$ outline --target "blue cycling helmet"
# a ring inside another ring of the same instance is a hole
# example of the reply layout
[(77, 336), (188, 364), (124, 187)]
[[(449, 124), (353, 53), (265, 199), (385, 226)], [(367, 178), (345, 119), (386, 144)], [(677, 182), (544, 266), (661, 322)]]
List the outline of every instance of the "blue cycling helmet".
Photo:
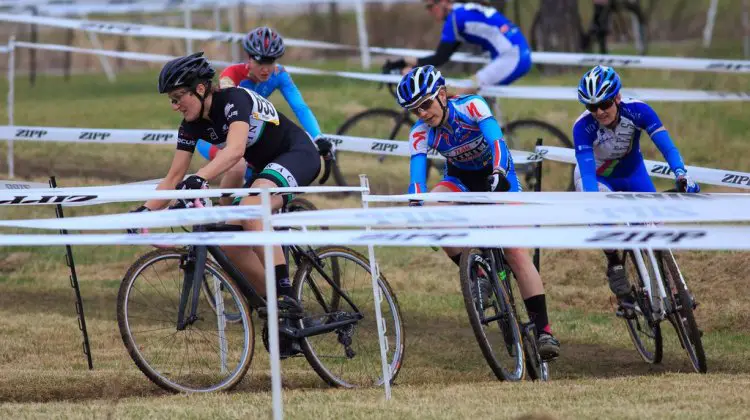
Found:
[(578, 88), (578, 98), (581, 103), (586, 104), (597, 104), (601, 102), (615, 97), (619, 92), (621, 88), (621, 81), (619, 76), (612, 67), (598, 65), (585, 73), (580, 82)]
[(431, 65), (412, 68), (410, 72), (404, 75), (397, 88), (397, 97), (399, 105), (404, 108), (412, 108), (426, 98), (435, 98), (441, 87), (445, 86), (445, 80), (440, 71)]

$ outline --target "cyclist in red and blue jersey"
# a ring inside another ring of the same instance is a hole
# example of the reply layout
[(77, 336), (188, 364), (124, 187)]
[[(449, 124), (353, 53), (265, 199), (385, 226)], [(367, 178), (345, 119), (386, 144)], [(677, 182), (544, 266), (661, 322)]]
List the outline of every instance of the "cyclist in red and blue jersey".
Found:
[[(242, 42), (243, 46), (249, 57), (247, 62), (233, 65), (223, 70), (219, 77), (219, 88), (240, 87), (250, 89), (267, 99), (274, 91), (279, 90), (294, 112), (303, 128), (312, 138), (317, 138), (321, 133), (319, 125), (314, 115), (304, 100), (299, 90), (286, 70), (275, 62), (284, 55), (285, 49), (283, 38), (274, 30), (268, 27), (258, 27), (249, 32)], [(243, 177), (248, 180), (252, 175), (253, 169), (240, 162), (237, 166), (228, 172), (220, 185), (228, 188), (241, 186)], [(196, 148), (203, 157), (210, 160), (214, 158), (220, 148), (200, 139)]]
[[(412, 128), (409, 137), (411, 156), (409, 193), (426, 192), (426, 166), (428, 150), (433, 149), (446, 158), (445, 177), (430, 191), (437, 192), (521, 191), (521, 185), (516, 175), (511, 154), (503, 139), (503, 134), (487, 103), (480, 96), (471, 95), (448, 98), (445, 87), (445, 81), (440, 72), (432, 66), (414, 68), (403, 77), (397, 88), (397, 97), (399, 105), (413, 113), (419, 120)], [(560, 344), (552, 334), (548, 319), (544, 286), (527, 250), (514, 248), (505, 248), (505, 255), (517, 278), (530, 320), (536, 324), (539, 352), (543, 359), (548, 360), (558, 357)], [(444, 247), (444, 251), (455, 264), (459, 265), (461, 248)], [(489, 292), (489, 280), (481, 278), (479, 282), (480, 290)]]
[[(449, 61), (451, 56), (463, 42), (477, 45), (490, 55), (491, 62), (477, 72), (473, 79), (477, 85), (508, 85), (526, 74), (531, 69), (531, 50), (525, 37), (517, 26), (496, 9), (486, 5), (472, 2), (454, 2), (450, 0), (424, 0), (425, 7), (435, 19), (444, 23), (439, 45), (433, 55), (417, 59), (406, 58), (387, 63), (385, 70), (402, 69), (402, 75), (409, 71), (411, 67), (430, 65), (439, 67)], [(455, 89), (461, 93), (476, 93), (476, 87), (465, 89)]]
[[(587, 108), (574, 123), (573, 133), (577, 163), (574, 177), (576, 190), (588, 192), (607, 191), (655, 192), (656, 188), (650, 178), (640, 148), (641, 131), (645, 131), (663, 155), (676, 179), (678, 189), (691, 193), (699, 193), (700, 187), (688, 175), (682, 158), (672, 139), (656, 113), (648, 104), (636, 99), (621, 97), (621, 79), (613, 68), (605, 66), (596, 66), (584, 74), (578, 86), (578, 99)], [(620, 303), (620, 310), (627, 315), (632, 308), (632, 298), (630, 285), (627, 279), (622, 258), (616, 250), (604, 250), (608, 260), (607, 275), (610, 287)]]

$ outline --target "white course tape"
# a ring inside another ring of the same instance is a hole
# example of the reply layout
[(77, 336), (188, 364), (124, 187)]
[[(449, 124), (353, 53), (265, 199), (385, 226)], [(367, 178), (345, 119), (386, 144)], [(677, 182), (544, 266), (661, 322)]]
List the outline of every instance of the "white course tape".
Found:
[(750, 250), (750, 228), (746, 226), (703, 226), (647, 227), (613, 227), (609, 228), (579, 227), (485, 229), (460, 230), (454, 229), (357, 231), (353, 230), (333, 231), (319, 231), (312, 235), (307, 232), (226, 232), (130, 235), (126, 234), (46, 235), (0, 235), (0, 246), (112, 245), (261, 245), (294, 244), (325, 245), (336, 244), (354, 246), (371, 245), (384, 246), (456, 246), (502, 247), (584, 249), (656, 249), (735, 250)]
[[(735, 171), (689, 166), (686, 165), (685, 168), (693, 179), (697, 182), (705, 184), (735, 188), (744, 189), (750, 189), (750, 173)], [(573, 164), (577, 163), (574, 149), (549, 146), (537, 146), (536, 150), (539, 155), (545, 159)], [(675, 179), (667, 163), (649, 160), (644, 160), (645, 164), (650, 176), (662, 178)]]
[(261, 217), (260, 206), (225, 206), (201, 208), (181, 209), (162, 211), (74, 217), (20, 220), (0, 220), (0, 226), (6, 227), (62, 230), (101, 230), (174, 227), (179, 226), (189, 226), (221, 222), (232, 220), (257, 219)]
[(274, 226), (363, 226), (386, 227), (473, 227), (496, 226), (559, 225), (666, 222), (711, 222), (750, 221), (750, 200), (735, 199), (729, 205), (726, 200), (713, 200), (685, 195), (679, 202), (669, 201), (643, 201), (594, 203), (590, 202), (549, 205), (476, 205), (454, 206), (402, 207), (355, 209), (341, 209), (281, 214), (272, 216)]
[[(153, 185), (143, 185), (142, 188), (131, 187), (123, 190), (117, 186), (109, 187), (89, 187), (67, 188), (15, 191), (0, 191), (0, 205), (66, 205), (101, 204), (101, 202), (123, 202), (142, 201), (154, 199), (186, 199), (205, 198), (238, 197), (261, 194), (262, 189), (254, 188), (193, 190), (154, 190)], [(274, 194), (362, 192), (367, 190), (362, 187), (314, 186), (296, 187), (268, 188), (269, 192)]]
[(486, 204), (498, 203), (515, 204), (588, 204), (607, 205), (634, 202), (656, 202), (669, 203), (701, 201), (705, 200), (729, 202), (739, 199), (750, 199), (750, 195), (743, 193), (701, 193), (697, 194), (677, 193), (635, 193), (627, 192), (619, 193), (593, 192), (589, 193), (575, 192), (465, 192), (451, 192), (447, 193), (431, 193), (388, 195), (363, 195), (363, 201), (368, 202), (395, 203), (407, 203), (411, 201)]

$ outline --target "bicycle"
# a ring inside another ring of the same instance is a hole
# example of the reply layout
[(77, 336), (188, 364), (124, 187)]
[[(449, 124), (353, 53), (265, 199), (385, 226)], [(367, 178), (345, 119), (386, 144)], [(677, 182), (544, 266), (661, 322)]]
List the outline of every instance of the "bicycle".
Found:
[[(609, 54), (607, 40), (610, 34), (618, 41), (623, 44), (631, 45), (636, 55), (646, 55), (648, 47), (648, 28), (646, 16), (639, 0), (610, 0), (605, 4), (598, 4), (594, 5), (595, 12), (588, 30), (584, 31), (579, 22), (579, 39), (581, 50), (587, 52), (591, 52), (594, 37), (598, 45), (600, 54)], [(531, 32), (531, 43), (533, 51), (544, 51), (548, 49), (545, 43), (546, 30), (543, 21), (541, 7), (536, 13), (532, 23)]]
[(632, 341), (641, 358), (649, 364), (657, 364), (662, 361), (663, 351), (662, 333), (660, 323), (668, 319), (677, 332), (681, 345), (687, 353), (695, 372), (707, 373), (707, 364), (702, 342), (702, 334), (697, 325), (694, 314), (697, 304), (687, 285), (671, 250), (628, 250), (624, 250), (625, 271), (629, 278), (633, 293), (634, 305), (623, 304), (630, 310), (626, 313), (618, 310), (617, 315), (623, 318), (626, 324)]
[[(356, 114), (349, 118), (339, 127), (336, 134), (366, 137), (374, 137), (392, 140), (406, 140), (415, 121), (411, 114), (406, 110), (397, 111), (392, 109), (375, 107)], [(556, 127), (544, 121), (533, 119), (518, 119), (501, 125), (508, 148), (519, 148), (525, 150), (533, 150), (537, 138), (544, 138), (546, 144), (560, 147), (573, 148), (572, 142), (566, 134)], [(359, 161), (360, 165), (356, 171), (344, 174), (337, 166), (333, 168), (334, 178), (338, 185), (345, 186), (355, 182), (354, 177), (361, 172), (372, 173), (366, 169), (374, 168), (377, 163), (382, 164), (384, 160), (382, 155), (376, 160), (362, 160), (361, 155)], [(518, 171), (527, 173), (526, 179), (528, 184), (535, 165), (516, 165)], [(381, 83), (380, 88), (387, 86), (389, 93), (396, 99), (395, 84), (389, 83)], [(570, 169), (570, 182), (562, 189), (574, 190), (573, 169)], [(428, 176), (430, 166), (442, 171), (442, 163), (434, 161), (428, 166)], [(402, 182), (394, 182), (399, 189), (408, 183), (408, 179)], [(545, 171), (551, 170), (556, 165), (545, 165)], [(390, 184), (393, 177), (381, 181)], [(403, 171), (405, 175), (409, 171)]]
[[(266, 302), (218, 246), (192, 245), (184, 248), (157, 249), (141, 256), (127, 271), (119, 289), (117, 311), (119, 329), (129, 355), (147, 378), (160, 387), (171, 392), (205, 392), (226, 391), (236, 386), (248, 371), (254, 354), (255, 328), (251, 313), (254, 309), (262, 319)], [(305, 311), (300, 320), (288, 317), (280, 310), (279, 333), (289, 340), (297, 340), (306, 361), (328, 385), (349, 388), (383, 384), (377, 328), (375, 321), (369, 261), (355, 250), (337, 246), (313, 247), (292, 245), (283, 248), (296, 264), (293, 285), (294, 295)], [(387, 339), (391, 384), (399, 373), (404, 355), (404, 333), (401, 312), (395, 296), (385, 277), (381, 273), (378, 283)], [(222, 224), (192, 226), (192, 232), (235, 231), (239, 226)], [(286, 206), (285, 211), (312, 210), (315, 206), (296, 197)], [(151, 308), (153, 316), (142, 315), (139, 311)], [(145, 277), (154, 274), (153, 283)]]
[[(515, 303), (512, 282), (514, 275), (506, 261), (502, 249), (494, 248), (465, 248), (460, 259), (460, 276), (461, 288), (469, 320), (483, 355), (494, 374), (501, 381), (519, 381), (525, 378), (526, 374), (533, 380), (549, 381), (549, 361), (542, 360), (537, 349), (535, 327), (531, 322), (520, 322)], [(494, 325), (499, 331), (490, 331)]]

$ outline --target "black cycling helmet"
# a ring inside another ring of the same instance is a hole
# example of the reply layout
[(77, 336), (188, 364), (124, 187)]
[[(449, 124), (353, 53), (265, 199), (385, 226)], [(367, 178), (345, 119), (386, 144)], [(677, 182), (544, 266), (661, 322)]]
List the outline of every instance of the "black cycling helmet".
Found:
[(165, 64), (159, 75), (158, 88), (160, 94), (166, 93), (180, 87), (186, 87), (195, 93), (195, 88), (198, 84), (208, 82), (209, 85), (215, 74), (215, 70), (203, 55), (202, 51), (172, 60)]
[(243, 47), (249, 56), (257, 61), (266, 60), (275, 60), (283, 56), (285, 49), (283, 39), (280, 34), (271, 28), (264, 26), (251, 30), (242, 41)]

